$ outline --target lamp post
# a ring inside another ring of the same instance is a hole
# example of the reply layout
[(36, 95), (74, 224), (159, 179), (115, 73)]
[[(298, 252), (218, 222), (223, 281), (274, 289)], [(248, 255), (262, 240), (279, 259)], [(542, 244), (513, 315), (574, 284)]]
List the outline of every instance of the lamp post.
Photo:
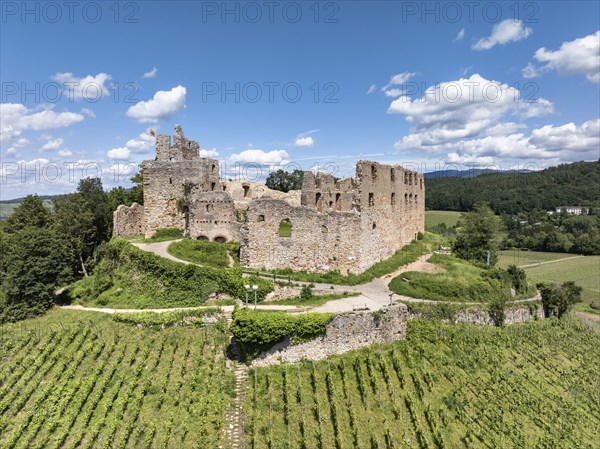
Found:
[(253, 285), (252, 288), (254, 291), (254, 310), (256, 310), (257, 304), (257, 295), (258, 285)]
[(246, 309), (248, 306), (248, 293), (249, 293), (251, 288), (250, 285), (247, 284), (245, 285), (244, 286), (246, 294)]

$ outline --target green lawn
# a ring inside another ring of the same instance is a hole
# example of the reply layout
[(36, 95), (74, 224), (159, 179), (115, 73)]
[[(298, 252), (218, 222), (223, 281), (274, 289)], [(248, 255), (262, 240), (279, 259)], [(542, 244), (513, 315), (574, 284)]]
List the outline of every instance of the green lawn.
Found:
[(229, 267), (228, 248), (226, 244), (208, 241), (184, 239), (180, 241), (172, 243), (167, 249), (170, 254), (177, 258), (201, 265), (217, 268), (225, 268)]
[(536, 281), (543, 281), (558, 282), (573, 281), (578, 285), (584, 288), (583, 293), (583, 299), (585, 303), (600, 302), (600, 256), (587, 256), (579, 257), (574, 254), (537, 252), (531, 251), (501, 251), (499, 266), (504, 267), (510, 264), (523, 265), (540, 264), (533, 266), (529, 266), (524, 268), (529, 278)]
[(425, 211), (425, 225), (426, 229), (436, 226), (444, 222), (448, 228), (456, 225), (462, 213), (454, 211), (438, 211), (432, 210), (430, 211)]

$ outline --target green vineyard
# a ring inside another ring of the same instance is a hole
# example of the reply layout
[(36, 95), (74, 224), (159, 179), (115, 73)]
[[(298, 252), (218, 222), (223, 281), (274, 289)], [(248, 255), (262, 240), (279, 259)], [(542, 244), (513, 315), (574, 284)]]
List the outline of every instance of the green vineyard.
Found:
[(245, 406), (248, 447), (255, 449), (300, 448), (308, 449), (475, 448), (545, 448), (549, 449), (598, 448), (597, 431), (600, 420), (599, 386), (600, 333), (576, 322), (562, 323), (553, 319), (499, 329), (470, 326), (444, 326), (430, 322), (409, 322), (408, 340), (377, 346), (321, 361), (265, 367), (251, 371)]
[[(85, 317), (94, 319), (77, 321), (75, 314), (54, 311), (47, 319), (35, 320), (37, 324), (28, 331), (18, 327), (3, 329), (0, 342), (0, 447), (4, 449), (179, 448), (212, 448), (221, 445), (224, 415), (235, 387), (234, 373), (226, 367), (224, 354), (228, 341), (224, 321), (205, 327), (180, 327), (152, 330), (116, 323), (105, 315), (85, 313)], [(59, 318), (60, 323), (49, 323), (52, 317)]]

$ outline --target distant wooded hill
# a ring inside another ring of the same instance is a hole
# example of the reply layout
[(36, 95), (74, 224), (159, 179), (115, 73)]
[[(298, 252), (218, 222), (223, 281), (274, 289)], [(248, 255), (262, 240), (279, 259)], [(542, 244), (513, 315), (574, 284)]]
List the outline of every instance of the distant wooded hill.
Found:
[(496, 213), (512, 214), (530, 211), (536, 208), (551, 210), (558, 206), (569, 205), (592, 206), (600, 207), (600, 161), (594, 162), (580, 162), (552, 167), (538, 172), (524, 173), (503, 173), (485, 174), (475, 177), (437, 177), (430, 174), (426, 182), (426, 207), (431, 210), (446, 210), (467, 211), (471, 209), (474, 203), (481, 200), (487, 201)]

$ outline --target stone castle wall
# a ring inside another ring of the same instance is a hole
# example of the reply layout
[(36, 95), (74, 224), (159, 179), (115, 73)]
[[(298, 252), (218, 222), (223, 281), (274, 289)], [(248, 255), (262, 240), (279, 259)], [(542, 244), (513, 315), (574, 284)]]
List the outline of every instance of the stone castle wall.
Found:
[(210, 191), (208, 192), (199, 192), (188, 202), (189, 216), (188, 232), (191, 239), (209, 240), (223, 242), (232, 240), (236, 241), (240, 241), (240, 228), (242, 224), (239, 218), (232, 199), (228, 193), (223, 191)]
[(356, 171), (356, 201), (361, 217), (361, 226), (360, 239), (357, 243), (361, 249), (360, 271), (364, 271), (374, 264), (391, 256), (399, 249), (416, 239), (418, 232), (424, 232), (424, 184), (422, 176), (415, 172), (407, 170), (400, 166), (386, 165), (368, 161), (358, 161)]
[[(355, 243), (360, 237), (360, 218), (357, 212), (329, 212), (321, 213), (314, 209), (302, 206), (293, 206), (282, 200), (271, 200), (259, 199), (250, 203), (246, 221), (242, 227), (242, 234), (240, 260), (242, 265), (253, 268), (263, 268), (270, 269), (288, 267), (298, 270), (325, 272), (335, 269), (345, 272), (350, 271), (355, 272), (359, 270), (358, 262), (359, 256)], [(291, 223), (291, 237), (279, 237), (280, 222), (287, 220)]]
[[(370, 161), (359, 161), (356, 165), (356, 177), (337, 180), (330, 174), (306, 172), (302, 190), (285, 193), (273, 191), (261, 184), (220, 180), (218, 160), (199, 157), (199, 142), (186, 139), (180, 126), (176, 126), (174, 136), (158, 135), (156, 139), (156, 160), (143, 162), (144, 208), (135, 212), (124, 209), (115, 214), (115, 235), (126, 235), (139, 229), (148, 239), (160, 228), (177, 228), (194, 239), (207, 239), (222, 242), (232, 240), (241, 241), (241, 265), (254, 268), (285, 268), (321, 272), (338, 270), (342, 273), (361, 273), (376, 263), (391, 256), (399, 249), (413, 240), (424, 228), (424, 185), (422, 176), (397, 165), (386, 165)], [(290, 221), (293, 234), (288, 238), (278, 236), (281, 221)]]
[(339, 354), (373, 344), (390, 342), (406, 338), (406, 329), (408, 317), (407, 307), (401, 304), (384, 308), (377, 312), (362, 311), (341, 313), (336, 315), (327, 327), (325, 335), (310, 341), (296, 345), (291, 345), (288, 339), (260, 355), (251, 365), (255, 366), (263, 366), (275, 363), (292, 363), (304, 359), (319, 360), (335, 354)]
[[(301, 196), (301, 207), (295, 207), (274, 201), (257, 200), (251, 203), (248, 210), (248, 219), (242, 228), (241, 262), (248, 267), (272, 269), (290, 267), (299, 270), (318, 272), (338, 270), (342, 273), (361, 273), (376, 263), (393, 255), (396, 251), (416, 238), (418, 232), (424, 231), (424, 185), (422, 176), (415, 172), (405, 170), (400, 166), (391, 166), (368, 161), (359, 161), (357, 165), (356, 178), (336, 181), (332, 175), (320, 173), (315, 176), (312, 172), (306, 172)], [(279, 223), (288, 219), (292, 225), (291, 238), (279, 237)]]
[(125, 237), (139, 235), (144, 232), (144, 206), (134, 202), (131, 206), (121, 205), (113, 212), (113, 229), (114, 235)]

